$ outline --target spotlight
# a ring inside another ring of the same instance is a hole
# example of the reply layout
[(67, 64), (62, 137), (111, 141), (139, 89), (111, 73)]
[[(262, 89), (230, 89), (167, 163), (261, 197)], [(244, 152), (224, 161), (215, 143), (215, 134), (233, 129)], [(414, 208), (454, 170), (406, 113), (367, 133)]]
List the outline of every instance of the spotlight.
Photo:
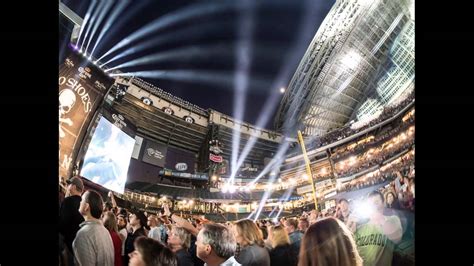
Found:
[(364, 200), (362, 201), (354, 202), (354, 216), (360, 219), (366, 219), (370, 217), (375, 210), (375, 208), (373, 204), (371, 204), (368, 200)]
[(285, 93), (285, 89), (283, 86), (281, 89), (280, 87), (280, 92), (281, 94)]
[(223, 184), (225, 185), (222, 187), (222, 193), (227, 193), (229, 190), (229, 184), (225, 183), (227, 184)]
[(116, 101), (120, 102), (126, 94), (126, 92), (128, 88), (128, 86), (121, 84), (116, 84), (115, 99)]
[(236, 187), (232, 185), (229, 187), (229, 193), (231, 193), (231, 194), (235, 192), (236, 191)]

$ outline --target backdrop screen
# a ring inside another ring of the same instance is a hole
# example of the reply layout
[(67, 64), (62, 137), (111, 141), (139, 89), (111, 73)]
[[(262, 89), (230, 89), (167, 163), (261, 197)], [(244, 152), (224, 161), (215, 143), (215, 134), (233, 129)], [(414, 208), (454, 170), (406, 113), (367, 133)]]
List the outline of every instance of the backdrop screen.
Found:
[(135, 143), (135, 139), (122, 131), (102, 116), (97, 126), (85, 156), (83, 166), (81, 170), (81, 175), (95, 183), (99, 184), (108, 189), (115, 191), (123, 194), (127, 176), (128, 169)]

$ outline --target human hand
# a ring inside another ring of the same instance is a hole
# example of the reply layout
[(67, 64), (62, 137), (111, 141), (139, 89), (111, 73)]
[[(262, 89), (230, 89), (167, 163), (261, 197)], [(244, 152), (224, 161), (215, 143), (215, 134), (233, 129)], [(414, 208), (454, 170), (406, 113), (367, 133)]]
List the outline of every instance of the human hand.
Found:
[(164, 203), (166, 204), (163, 204), (164, 216), (169, 217), (167, 216), (171, 215), (171, 210), (170, 212), (168, 204)]

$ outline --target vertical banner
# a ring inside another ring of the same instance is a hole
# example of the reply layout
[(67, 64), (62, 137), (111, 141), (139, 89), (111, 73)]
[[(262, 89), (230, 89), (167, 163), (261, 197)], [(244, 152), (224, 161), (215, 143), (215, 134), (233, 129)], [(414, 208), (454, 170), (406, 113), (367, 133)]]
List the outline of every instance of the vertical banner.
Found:
[(131, 157), (138, 160), (141, 148), (143, 141), (143, 137), (137, 136), (135, 136), (135, 140), (136, 140), (133, 152)]
[(69, 49), (64, 62), (59, 67), (59, 176), (66, 178), (71, 177), (73, 163), (80, 148), (82, 140), (92, 118), (108, 89), (113, 83), (113, 79), (104, 74), (86, 59)]

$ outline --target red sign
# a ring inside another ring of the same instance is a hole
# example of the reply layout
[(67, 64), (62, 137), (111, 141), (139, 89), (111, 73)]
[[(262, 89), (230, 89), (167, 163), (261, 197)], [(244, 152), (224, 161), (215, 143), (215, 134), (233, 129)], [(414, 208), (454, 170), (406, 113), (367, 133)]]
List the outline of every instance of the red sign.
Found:
[(223, 160), (222, 156), (221, 156), (210, 154), (209, 156), (210, 160), (217, 163), (221, 163)]

